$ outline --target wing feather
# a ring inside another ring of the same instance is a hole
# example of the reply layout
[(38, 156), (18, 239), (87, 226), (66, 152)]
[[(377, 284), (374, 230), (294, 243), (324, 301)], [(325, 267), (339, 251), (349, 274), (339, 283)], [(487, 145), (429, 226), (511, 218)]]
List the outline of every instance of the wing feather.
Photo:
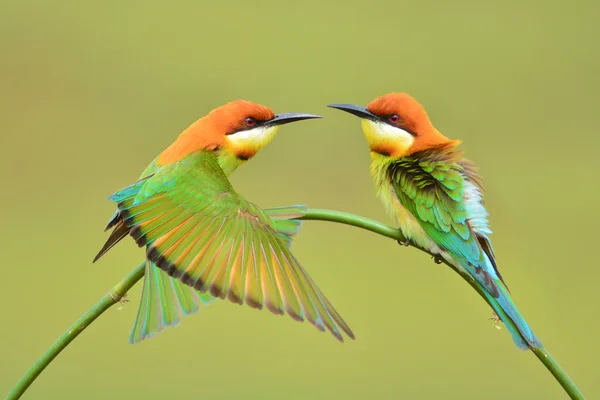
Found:
[[(400, 202), (406, 208), (416, 217), (424, 231), (444, 250), (449, 251), (458, 262), (468, 270), (470, 274), (492, 294), (498, 294), (497, 286), (489, 274), (496, 275), (494, 271), (487, 268), (484, 252), (476, 239), (473, 231), (468, 222), (464, 198), (465, 179), (461, 174), (462, 168), (458, 163), (442, 159), (427, 160), (427, 156), (418, 161), (418, 157), (406, 157), (388, 169), (390, 179)], [(418, 185), (423, 186), (419, 190)]]
[[(285, 221), (302, 216), (302, 206), (271, 209), (269, 214), (242, 198), (234, 191), (211, 153), (198, 152), (170, 165), (162, 167), (152, 177), (116, 193), (112, 198), (116, 201), (125, 223), (138, 243), (147, 246), (147, 258), (174, 278), (205, 293), (259, 309), (264, 307), (276, 314), (286, 313), (296, 320), (306, 319), (320, 330), (329, 330), (338, 340), (343, 341), (340, 329), (353, 338), (351, 331), (289, 250), (290, 238), (298, 231), (299, 221)], [(164, 318), (173, 321), (175, 316), (163, 313)], [(150, 300), (162, 296), (159, 292), (150, 296)], [(161, 289), (165, 286), (154, 285)]]

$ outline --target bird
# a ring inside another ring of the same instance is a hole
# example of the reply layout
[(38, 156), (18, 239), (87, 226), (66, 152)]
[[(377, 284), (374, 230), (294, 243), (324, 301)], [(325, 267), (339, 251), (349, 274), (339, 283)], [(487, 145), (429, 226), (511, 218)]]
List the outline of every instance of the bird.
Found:
[[(413, 244), (448, 262), (462, 274), (473, 278), (492, 306), (497, 316), (504, 321), (516, 345), (519, 349), (539, 348), (543, 346), (512, 301), (508, 287), (499, 271), (490, 238), (491, 230), (483, 198), (484, 193), (482, 180), (474, 163), (464, 157), (463, 151), (458, 147), (461, 141), (449, 139), (434, 127), (424, 107), (409, 94), (394, 92), (375, 98), (366, 107), (353, 104), (331, 104), (327, 106), (355, 115), (361, 119), (361, 127), (369, 145), (371, 158), (370, 171), (376, 187), (378, 196), (391, 216), (396, 220), (403, 235), (407, 239), (404, 245)], [(513, 322), (514, 326), (506, 323), (507, 318)]]
[(105, 229), (113, 229), (108, 239), (95, 258), (95, 262), (126, 236), (131, 236), (139, 246), (146, 249), (145, 278), (142, 301), (130, 340), (134, 343), (155, 334), (165, 327), (177, 324), (179, 312), (184, 315), (195, 310), (201, 304), (218, 298), (260, 309), (265, 308), (277, 315), (287, 314), (296, 321), (307, 320), (321, 331), (327, 330), (343, 343), (341, 331), (354, 340), (354, 335), (349, 327), (291, 252), (288, 243), (298, 227), (298, 207), (264, 210), (237, 193), (227, 179), (231, 173), (254, 156), (272, 140), (281, 125), (321, 117), (313, 114), (297, 113), (275, 114), (271, 108), (245, 100), (236, 100), (216, 108), (192, 124), (179, 135), (176, 140), (156, 157), (143, 172), (137, 181), (109, 196), (118, 208)]

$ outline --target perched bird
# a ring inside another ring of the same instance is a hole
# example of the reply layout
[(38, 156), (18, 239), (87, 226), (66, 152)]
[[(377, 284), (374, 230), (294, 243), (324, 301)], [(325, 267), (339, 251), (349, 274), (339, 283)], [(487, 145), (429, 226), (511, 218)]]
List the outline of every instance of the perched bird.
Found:
[(510, 298), (508, 289), (498, 270), (489, 235), (488, 213), (484, 207), (482, 181), (473, 163), (463, 157), (463, 153), (457, 147), (461, 141), (448, 139), (434, 127), (422, 105), (406, 93), (390, 93), (374, 100), (365, 107), (349, 104), (333, 104), (328, 106), (353, 114), (361, 119), (362, 129), (369, 144), (372, 161), (370, 169), (377, 188), (378, 195), (390, 213), (397, 221), (404, 236), (412, 243), (447, 261), (462, 273), (472, 277), (478, 284), (501, 319), (510, 318), (519, 331), (506, 324), (518, 348), (524, 349), (542, 346)]
[[(106, 228), (115, 228), (94, 262), (127, 235), (131, 235), (140, 247), (145, 246), (147, 259), (143, 298), (131, 338), (134, 343), (178, 322), (180, 314), (192, 312), (203, 302), (218, 298), (260, 309), (264, 307), (276, 314), (287, 314), (298, 322), (306, 319), (321, 331), (328, 330), (339, 340), (343, 341), (340, 329), (353, 339), (353, 333), (290, 251), (289, 240), (298, 228), (297, 208), (272, 209), (267, 212), (240, 196), (233, 188), (227, 178), (237, 167), (249, 160), (274, 137), (281, 124), (320, 117), (312, 114), (289, 113), (275, 115), (270, 108), (247, 101), (239, 100), (218, 107), (189, 127), (147, 167), (137, 182), (109, 196), (117, 205), (118, 209)], [(187, 287), (197, 289), (199, 295)]]

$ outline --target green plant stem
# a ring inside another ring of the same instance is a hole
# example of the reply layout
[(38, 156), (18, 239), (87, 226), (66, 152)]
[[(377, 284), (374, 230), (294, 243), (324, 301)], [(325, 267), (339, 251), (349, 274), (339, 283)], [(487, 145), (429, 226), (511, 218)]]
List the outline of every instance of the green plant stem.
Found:
[[(21, 379), (8, 395), (7, 399), (11, 400), (20, 398), (23, 393), (58, 354), (77, 336), (105, 311), (113, 305), (121, 301), (128, 290), (136, 284), (144, 275), (144, 262), (111, 289), (102, 299), (80, 318), (47, 349)], [(383, 224), (363, 217), (347, 213), (329, 210), (309, 209), (300, 220), (318, 220), (339, 223), (364, 229), (400, 242), (407, 242), (405, 238), (398, 229)], [(552, 374), (572, 399), (584, 399), (583, 395), (565, 372), (544, 348), (530, 349)], [(488, 304), (492, 305), (481, 289), (470, 275), (465, 274), (444, 260), (439, 260), (449, 266), (471, 285)], [(433, 256), (429, 251), (409, 243), (413, 247)], [(509, 324), (513, 324), (509, 318), (501, 318)]]
[[(395, 240), (401, 242), (407, 242), (406, 238), (401, 234), (400, 230), (369, 219), (352, 214), (337, 211), (314, 209), (309, 209), (301, 219), (306, 220), (316, 220), (341, 223), (342, 224), (358, 227)], [(572, 399), (584, 399), (583, 395), (572, 380), (545, 348), (531, 348), (531, 350), (550, 372)], [(489, 300), (482, 291), (480, 287), (471, 276), (463, 273), (451, 264), (444, 260), (439, 260), (451, 268), (470, 284), (489, 305), (492, 306)], [(411, 242), (409, 245), (418, 249), (434, 257), (428, 250), (417, 246)], [(503, 322), (514, 325), (509, 318), (502, 318)]]
[(112, 306), (123, 301), (126, 292), (137, 283), (144, 275), (145, 262), (143, 262), (105, 294), (97, 303), (70, 326), (42, 355), (25, 374), (8, 394), (6, 400), (19, 399), (33, 382), (63, 349), (64, 349), (85, 329), (104, 312)]

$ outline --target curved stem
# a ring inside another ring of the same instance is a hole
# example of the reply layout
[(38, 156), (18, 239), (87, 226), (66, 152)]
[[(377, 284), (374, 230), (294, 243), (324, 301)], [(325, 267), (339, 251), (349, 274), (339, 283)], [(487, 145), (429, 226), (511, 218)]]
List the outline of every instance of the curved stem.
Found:
[(560, 384), (567, 393), (572, 399), (585, 399), (581, 391), (580, 391), (572, 380), (552, 356), (545, 348), (532, 348), (531, 350), (536, 356), (546, 367)]
[(113, 305), (122, 301), (127, 291), (139, 281), (143, 277), (144, 273), (145, 261), (135, 269), (112, 288), (89, 310), (71, 325), (42, 355), (25, 374), (8, 394), (6, 400), (19, 399), (33, 382), (63, 349), (64, 349), (85, 329), (104, 312)]
[[(11, 400), (18, 399), (57, 355), (86, 328), (105, 311), (113, 305), (121, 301), (128, 290), (138, 282), (144, 275), (145, 261), (118, 283), (95, 305), (81, 317), (46, 350), (9, 393), (6, 399)], [(329, 210), (309, 209), (298, 219), (307, 220), (318, 220), (339, 223), (364, 229), (401, 242), (406, 242), (406, 239), (399, 230), (370, 219), (347, 213)], [(530, 349), (552, 374), (572, 399), (584, 399), (583, 395), (565, 372), (544, 348)], [(485, 295), (470, 275), (463, 273), (444, 260), (440, 260), (455, 271), (473, 287), (487, 303), (491, 305), (490, 301)], [(426, 249), (420, 248), (411, 243), (410, 245), (432, 256)], [(507, 324), (512, 324), (511, 318), (502, 318)]]
[[(340, 223), (353, 226), (370, 231), (383, 236), (402, 242), (406, 242), (406, 239), (399, 230), (370, 219), (347, 213), (336, 211), (316, 209), (308, 209), (303, 217), (298, 218), (304, 220), (316, 220)], [(531, 350), (550, 372), (572, 399), (584, 399), (583, 394), (567, 374), (545, 348), (531, 348)], [(472, 286), (487, 303), (492, 306), (487, 296), (483, 293), (481, 288), (471, 276), (463, 273), (451, 264), (444, 260), (440, 260), (455, 271)], [(431, 252), (415, 245), (411, 241), (410, 246), (414, 247), (424, 252), (433, 256)], [(514, 325), (509, 318), (502, 318), (504, 323)]]

